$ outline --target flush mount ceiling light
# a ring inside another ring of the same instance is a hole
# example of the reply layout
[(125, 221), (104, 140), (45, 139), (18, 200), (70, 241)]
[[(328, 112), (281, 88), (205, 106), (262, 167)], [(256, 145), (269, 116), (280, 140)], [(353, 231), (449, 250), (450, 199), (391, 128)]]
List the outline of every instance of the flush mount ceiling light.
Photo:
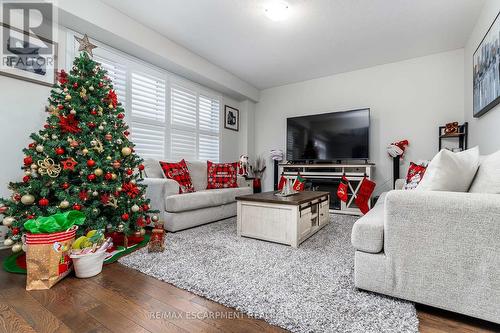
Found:
[(274, 1), (270, 1), (264, 5), (264, 11), (266, 16), (273, 21), (281, 21), (287, 18), (289, 14), (289, 5), (285, 1), (281, 1), (278, 0)]

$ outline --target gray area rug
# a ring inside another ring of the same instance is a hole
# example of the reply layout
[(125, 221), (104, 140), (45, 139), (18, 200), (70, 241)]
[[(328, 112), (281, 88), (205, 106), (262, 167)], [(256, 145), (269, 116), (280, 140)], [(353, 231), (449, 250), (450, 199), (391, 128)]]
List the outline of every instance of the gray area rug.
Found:
[(295, 249), (288, 246), (251, 239), (236, 237), (236, 218), (229, 219), (180, 232), (167, 234), (165, 252), (149, 254), (145, 248), (120, 259), (121, 263), (144, 273), (253, 316), (259, 317), (274, 325), (296, 332), (418, 332), (418, 321), (413, 303), (358, 290), (353, 285), (354, 251), (350, 243), (350, 236), (355, 217), (333, 215), (331, 223)]

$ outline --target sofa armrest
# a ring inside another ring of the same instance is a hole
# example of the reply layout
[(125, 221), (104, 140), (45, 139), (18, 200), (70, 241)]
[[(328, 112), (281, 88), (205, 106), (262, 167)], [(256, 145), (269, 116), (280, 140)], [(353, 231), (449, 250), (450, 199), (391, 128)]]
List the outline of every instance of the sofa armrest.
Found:
[(402, 190), (404, 186), (405, 183), (405, 179), (396, 179), (394, 189), (397, 190)]
[(174, 180), (163, 178), (144, 178), (142, 184), (147, 185), (146, 192), (146, 197), (151, 200), (151, 205), (152, 209), (158, 210), (161, 212), (166, 210), (165, 203), (165, 198), (171, 195), (179, 194), (179, 187), (178, 183)]
[(243, 176), (237, 176), (237, 183), (238, 187), (249, 187), (247, 183), (247, 181), (245, 177)]

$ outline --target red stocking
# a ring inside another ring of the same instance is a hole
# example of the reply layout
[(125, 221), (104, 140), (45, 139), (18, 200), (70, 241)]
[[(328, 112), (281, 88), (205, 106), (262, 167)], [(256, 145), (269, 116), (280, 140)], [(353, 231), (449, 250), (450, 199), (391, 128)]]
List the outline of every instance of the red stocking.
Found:
[(368, 203), (376, 185), (375, 182), (374, 182), (370, 180), (365, 177), (362, 181), (360, 187), (356, 196), (355, 202), (358, 207), (363, 214), (366, 214), (369, 210), (369, 208)]
[(337, 191), (337, 195), (340, 200), (344, 202), (347, 202), (348, 198), (348, 180), (344, 175), (338, 187)]

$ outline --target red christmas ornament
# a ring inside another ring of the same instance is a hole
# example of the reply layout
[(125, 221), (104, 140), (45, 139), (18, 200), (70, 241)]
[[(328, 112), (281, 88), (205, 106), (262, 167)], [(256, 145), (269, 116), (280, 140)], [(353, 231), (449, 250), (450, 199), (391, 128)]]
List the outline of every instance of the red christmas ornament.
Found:
[(136, 222), (137, 226), (142, 227), (146, 226), (145, 225), (145, 222), (142, 216), (140, 216), (137, 220)]
[(41, 198), (43, 199), (40, 199), (38, 203), (40, 205), (38, 206), (44, 207), (48, 206), (49, 202), (49, 200), (45, 198)]
[(12, 230), (12, 234), (15, 235), (19, 234), (19, 228), (15, 227), (17, 228), (13, 228)]
[(117, 97), (116, 93), (112, 90), (110, 90), (108, 94), (107, 99), (109, 100), (113, 107), (116, 107), (117, 103)]
[(22, 180), (23, 180), (24, 184), (25, 183), (29, 182), (30, 178), (29, 176), (24, 176)]
[(29, 214), (31, 215), (27, 215), (26, 217), (28, 220), (36, 218), (35, 217), (35, 215), (33, 214)]
[(44, 124), (44, 128), (47, 129), (51, 128), (52, 127), (48, 124)]
[(131, 169), (127, 169), (126, 172), (127, 175), (132, 175), (133, 174), (133, 170)]
[(80, 132), (81, 132), (81, 130), (78, 126), (79, 122), (78, 121), (73, 114), (69, 114), (71, 115), (65, 116), (59, 115), (59, 125), (61, 129), (62, 132), (67, 133), (71, 133), (76, 134)]
[(143, 204), (142, 206), (142, 210), (145, 212), (149, 210), (149, 205), (147, 204)]
[(108, 133), (108, 134), (105, 135), (105, 139), (109, 141), (113, 140), (112, 139), (112, 135)]
[(124, 118), (124, 114), (122, 113), (121, 113), (117, 115), (118, 120), (119, 119), (123, 119)]
[(93, 167), (95, 165), (95, 161), (90, 159), (91, 160), (87, 160), (87, 166), (89, 167)]
[(98, 83), (99, 88), (102, 88), (103, 87), (103, 83), (101, 82)]
[(78, 88), (78, 84), (76, 81), (73, 85), (73, 88), (76, 88), (74, 89)]
[(80, 211), (82, 208), (83, 207), (79, 204), (75, 203), (73, 206), (73, 209), (76, 210)]
[(32, 164), (33, 162), (32, 157), (30, 156), (26, 156), (23, 160), (25, 166), (28, 166)]
[(30, 143), (28, 146), (28, 148), (33, 149), (35, 147), (35, 143)]
[(87, 177), (88, 180), (90, 181), (94, 181), (96, 179), (96, 175), (92, 173), (93, 174), (89, 174)]
[(92, 114), (90, 115), (95, 115), (93, 116), (97, 115), (97, 111), (94, 109), (92, 109), (90, 113)]
[(145, 167), (143, 164), (140, 164), (138, 167), (139, 170), (142, 171), (146, 168)]
[(121, 164), (119, 161), (114, 161), (112, 164), (113, 168), (117, 169), (120, 168)]
[(129, 214), (127, 213), (125, 213), (121, 215), (121, 219), (124, 221), (127, 221), (129, 218)]
[(61, 161), (61, 163), (63, 166), (63, 170), (69, 170), (74, 171), (75, 166), (78, 164), (73, 158), (71, 158)]
[(65, 150), (61, 147), (59, 147), (55, 149), (55, 153), (58, 155), (61, 155), (65, 153)]
[(110, 174), (109, 172), (105, 174), (104, 177), (106, 180), (112, 180), (112, 177), (113, 179), (111, 172)]
[(124, 136), (127, 136), (131, 133), (129, 131), (125, 131), (123, 132)]
[(64, 84), (68, 82), (68, 74), (63, 70), (62, 70), (58, 73), (57, 77), (58, 75), (58, 80), (61, 85)]
[(90, 123), (87, 123), (87, 126), (92, 129), (96, 127), (96, 124), (92, 122), (88, 122)]
[(70, 186), (70, 184), (66, 182), (62, 184), (61, 183), (61, 188), (65, 190), (69, 188)]
[(21, 199), (21, 195), (18, 193), (14, 194), (13, 197), (14, 201), (20, 201)]
[(64, 108), (64, 106), (60, 104), (59, 106), (58, 104), (58, 109), (61, 110), (65, 109)]

